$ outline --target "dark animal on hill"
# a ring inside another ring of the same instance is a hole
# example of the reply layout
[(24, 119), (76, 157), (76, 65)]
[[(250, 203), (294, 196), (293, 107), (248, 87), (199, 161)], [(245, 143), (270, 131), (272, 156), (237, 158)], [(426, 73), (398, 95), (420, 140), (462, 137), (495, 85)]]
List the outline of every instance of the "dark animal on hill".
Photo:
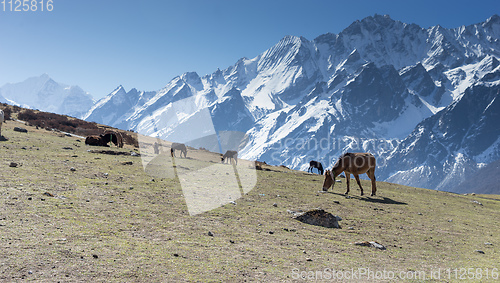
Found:
[(221, 156), (221, 163), (225, 163), (226, 160), (226, 164), (229, 159), (229, 163), (232, 163), (231, 159), (233, 159), (234, 160), (236, 165), (237, 165), (237, 161), (238, 153), (237, 151), (227, 150), (225, 154)]
[(105, 143), (113, 142), (116, 146), (122, 148), (123, 146), (123, 140), (122, 136), (119, 132), (111, 131), (106, 131), (105, 133), (101, 135), (102, 138)]
[(371, 180), (372, 187), (372, 191), (371, 196), (374, 196), (376, 193), (376, 180), (375, 176), (376, 160), (372, 154), (368, 153), (346, 153), (341, 156), (331, 170), (326, 170), (325, 175), (323, 187), (323, 191), (327, 191), (331, 186), (334, 187), (336, 177), (344, 171), (346, 175), (346, 183), (347, 187), (346, 196), (350, 190), (349, 186), (350, 184), (350, 174), (353, 174), (355, 178), (357, 183), (361, 190), (361, 195), (363, 195), (363, 189), (360, 182), (359, 175), (360, 174), (366, 173)]
[(308, 171), (309, 172), (313, 173), (313, 168), (316, 168), (321, 176), (322, 175), (323, 175), (324, 170), (322, 164), (320, 162), (316, 161), (312, 160), (314, 161), (310, 161)]
[(185, 145), (186, 144), (178, 143), (172, 143), (171, 148), (171, 153), (172, 157), (175, 157), (175, 150), (179, 150), (181, 151), (180, 158), (184, 154), (185, 159), (187, 156), (187, 149)]
[(93, 136), (88, 136), (85, 141), (86, 146), (87, 145), (96, 146), (107, 146), (107, 143), (103, 140), (102, 136), (91, 135)]
[(118, 147), (123, 147), (123, 139), (120, 133), (112, 131), (106, 131), (105, 133), (98, 136), (96, 135), (88, 136), (85, 141), (85, 144), (93, 146), (108, 146), (108, 143), (112, 142)]

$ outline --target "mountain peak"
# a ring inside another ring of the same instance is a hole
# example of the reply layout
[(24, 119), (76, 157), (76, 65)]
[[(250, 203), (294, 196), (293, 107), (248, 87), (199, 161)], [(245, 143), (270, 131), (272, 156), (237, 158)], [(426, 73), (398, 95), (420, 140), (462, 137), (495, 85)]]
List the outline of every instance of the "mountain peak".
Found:
[(500, 23), (500, 16), (496, 14), (495, 14), (492, 16), (488, 19), (487, 19), (485, 23), (488, 24)]
[(44, 73), (38, 77), (41, 79), (47, 79), (45, 80), (51, 79), (49, 75), (46, 73)]
[(275, 45), (277, 46), (281, 46), (296, 45), (300, 45), (303, 41), (307, 41), (308, 40), (301, 36), (286, 35)]
[(121, 85), (120, 85), (114, 89), (109, 95), (109, 96), (113, 96), (118, 94), (121, 93), (126, 93), (126, 92), (125, 88)]
[(388, 15), (381, 15), (375, 14), (374, 16), (370, 16), (366, 17), (360, 21), (361, 20), (358, 20), (354, 22), (347, 28), (344, 31), (351, 33), (358, 33), (362, 31), (360, 30), (369, 30), (369, 31), (377, 29), (380, 27), (387, 27), (396, 22), (398, 22), (394, 20)]
[(373, 17), (369, 17), (367, 18), (372, 18), (377, 21), (382, 22), (391, 21), (395, 21), (389, 16), (391, 15), (386, 14), (382, 15), (376, 14), (375, 13)]
[(197, 83), (195, 84), (201, 83), (201, 79), (197, 73), (195, 72), (187, 72), (182, 75), (181, 74), (181, 79), (186, 82), (190, 84)]

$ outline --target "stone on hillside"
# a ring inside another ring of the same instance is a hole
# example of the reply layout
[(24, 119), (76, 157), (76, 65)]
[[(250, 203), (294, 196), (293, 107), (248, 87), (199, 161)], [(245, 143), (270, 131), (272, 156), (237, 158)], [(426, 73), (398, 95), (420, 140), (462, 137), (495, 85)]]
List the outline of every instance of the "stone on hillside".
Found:
[(18, 127), (14, 127), (14, 129), (12, 130), (19, 132), (27, 133), (28, 131), (24, 128)]
[(382, 250), (386, 250), (386, 247), (376, 242), (372, 241), (365, 241), (361, 242), (355, 242), (354, 245), (362, 246), (373, 247)]
[(295, 214), (294, 219), (295, 219), (307, 224), (325, 227), (328, 228), (341, 228), (338, 221), (342, 220), (340, 217), (332, 215), (333, 214), (327, 212), (322, 209), (318, 209), (314, 210), (308, 211), (304, 213), (300, 213)]

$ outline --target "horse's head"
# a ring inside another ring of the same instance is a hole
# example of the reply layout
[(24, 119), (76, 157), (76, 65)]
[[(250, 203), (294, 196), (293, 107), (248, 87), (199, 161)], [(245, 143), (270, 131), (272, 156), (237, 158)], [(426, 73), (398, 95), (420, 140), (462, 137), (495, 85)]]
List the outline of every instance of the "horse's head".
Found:
[(334, 186), (335, 182), (330, 170), (326, 170), (324, 174), (325, 178), (324, 179), (323, 187), (323, 191), (328, 191), (328, 189), (333, 186)]

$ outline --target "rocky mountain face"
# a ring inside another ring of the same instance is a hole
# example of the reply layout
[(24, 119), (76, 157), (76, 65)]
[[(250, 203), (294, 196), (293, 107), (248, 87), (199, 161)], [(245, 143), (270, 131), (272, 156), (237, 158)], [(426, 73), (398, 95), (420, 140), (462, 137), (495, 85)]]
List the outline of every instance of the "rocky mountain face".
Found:
[(497, 100), (500, 93), (498, 60), (493, 57), (487, 57), (471, 69), (476, 73), (472, 76), (477, 77), (473, 85), (466, 88), (461, 97), (439, 112), (419, 123), (412, 133), (396, 147), (387, 160), (387, 166), (382, 169), (387, 180), (412, 183), (418, 182), (426, 187), (453, 191), (453, 188), (463, 182), (479, 168), (500, 158), (500, 127), (498, 123), (500, 116), (500, 104)]
[(426, 29), (394, 20), (387, 16), (376, 15), (353, 23), (339, 34), (324, 34), (311, 41), (302, 37), (286, 36), (274, 46), (252, 59), (242, 58), (234, 65), (202, 77), (191, 71), (173, 79), (161, 90), (154, 92), (125, 91), (120, 87), (95, 105), (86, 115), (86, 119), (175, 141), (188, 142), (205, 136), (229, 131), (247, 133), (246, 143), (238, 149), (242, 158), (257, 159), (272, 164), (282, 164), (292, 168), (306, 170), (309, 160), (318, 160), (327, 168), (332, 166), (338, 156), (347, 151), (369, 151), (378, 158), (378, 179), (420, 187), (453, 191), (456, 186), (481, 167), (500, 158), (498, 118), (498, 101), (500, 78), (500, 17), (495, 15), (482, 23), (450, 29), (437, 26)]
[(70, 86), (58, 83), (51, 79), (48, 75), (45, 74), (38, 77), (29, 78), (23, 82), (3, 85), (0, 89), (0, 101), (6, 103), (21, 106), (26, 108), (37, 109), (44, 111), (67, 115), (80, 118), (93, 106), (94, 102), (92, 96), (77, 86)]

